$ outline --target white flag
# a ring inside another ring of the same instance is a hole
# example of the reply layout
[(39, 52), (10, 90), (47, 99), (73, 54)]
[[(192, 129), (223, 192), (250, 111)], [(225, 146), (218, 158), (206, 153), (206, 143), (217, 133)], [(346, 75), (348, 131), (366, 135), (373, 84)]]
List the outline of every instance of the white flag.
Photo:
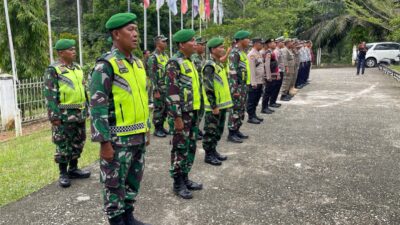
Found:
[(167, 0), (167, 3), (170, 10), (173, 14), (173, 15), (177, 15), (178, 11), (177, 7), (177, 3), (175, 2), (178, 0)]
[(223, 19), (224, 15), (222, 0), (219, 0), (219, 5), (218, 3), (219, 8), (218, 6), (219, 16), (218, 16), (219, 18), (219, 24), (222, 24)]
[(218, 0), (214, 0), (213, 5), (213, 17), (214, 23), (216, 23), (217, 25), (218, 21), (218, 14), (219, 16), (218, 7)]
[(193, 0), (192, 5), (193, 3), (192, 8), (193, 12), (193, 16), (194, 18), (198, 15), (199, 9), (199, 1), (197, 0)]
[(159, 10), (163, 5), (165, 1), (166, 0), (157, 0), (156, 3), (156, 9)]

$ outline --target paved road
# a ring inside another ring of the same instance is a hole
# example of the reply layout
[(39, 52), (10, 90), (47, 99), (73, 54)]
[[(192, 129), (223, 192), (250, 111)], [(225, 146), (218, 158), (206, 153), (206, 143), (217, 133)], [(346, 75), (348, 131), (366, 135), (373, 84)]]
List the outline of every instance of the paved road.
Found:
[[(368, 70), (366, 76), (356, 78), (354, 69), (317, 69), (312, 71), (312, 84), (303, 89), (296, 98), (279, 109), (275, 114), (265, 117), (266, 121), (261, 125), (244, 124), (243, 131), (252, 137), (242, 145), (228, 143), (223, 139), (220, 146), (220, 151), (230, 156), (229, 160), (220, 167), (212, 167), (203, 163), (204, 152), (199, 150), (193, 172), (193, 178), (204, 183), (206, 189), (194, 193), (194, 200), (187, 201), (176, 198), (171, 191), (171, 180), (168, 176), (169, 141), (165, 139), (154, 139), (152, 146), (148, 149), (147, 162), (142, 191), (138, 199), (136, 215), (140, 218), (155, 225), (196, 225), (219, 224), (249, 225), (268, 224), (400, 224), (400, 178), (399, 174), (400, 148), (400, 84), (376, 70)], [(19, 201), (0, 208), (0, 224), (69, 224), (80, 225), (105, 224), (105, 219), (101, 212), (101, 199), (98, 181), (98, 164), (91, 166), (94, 175), (90, 180), (74, 182), (71, 188), (64, 190), (53, 184)]]

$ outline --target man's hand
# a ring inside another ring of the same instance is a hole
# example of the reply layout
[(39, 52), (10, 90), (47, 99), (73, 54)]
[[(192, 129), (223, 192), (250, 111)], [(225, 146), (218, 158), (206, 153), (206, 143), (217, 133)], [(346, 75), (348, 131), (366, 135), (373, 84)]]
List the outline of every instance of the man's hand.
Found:
[(114, 158), (114, 152), (115, 152), (110, 142), (103, 142), (105, 143), (101, 143), (100, 153), (100, 157), (108, 162), (111, 162)]
[(61, 124), (61, 120), (54, 120), (50, 122), (52, 123), (51, 124), (54, 126), (60, 126)]
[(215, 115), (219, 115), (219, 111), (220, 112), (218, 107), (217, 107), (213, 109), (212, 110), (212, 114)]
[(160, 92), (156, 91), (154, 94), (154, 98), (156, 99), (160, 99), (161, 95), (160, 96)]
[(150, 131), (149, 131), (147, 132), (146, 133), (146, 146), (150, 145)]
[(181, 132), (183, 130), (184, 126), (183, 121), (181, 117), (177, 117), (174, 121), (174, 125), (175, 129), (177, 132)]

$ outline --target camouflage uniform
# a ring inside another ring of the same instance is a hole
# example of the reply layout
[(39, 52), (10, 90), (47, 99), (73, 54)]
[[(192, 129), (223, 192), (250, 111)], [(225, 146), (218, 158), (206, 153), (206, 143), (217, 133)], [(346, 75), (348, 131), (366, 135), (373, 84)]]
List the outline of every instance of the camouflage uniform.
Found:
[[(113, 148), (115, 152), (113, 161), (109, 162), (101, 158), (100, 161), (100, 179), (103, 185), (104, 210), (109, 218), (112, 218), (122, 214), (127, 210), (132, 209), (135, 198), (139, 191), (144, 169), (145, 143), (145, 133), (134, 134), (125, 136), (118, 136), (109, 129), (116, 124), (116, 111), (114, 105), (114, 99), (112, 93), (112, 88), (113, 82), (118, 82), (118, 85), (122, 85), (120, 78), (116, 80), (113, 68), (106, 58), (110, 56), (114, 56), (118, 59), (125, 60), (131, 64), (136, 63), (140, 69), (144, 64), (137, 58), (133, 56), (129, 59), (117, 49), (113, 47), (112, 51), (105, 54), (98, 60), (90, 76), (90, 88), (91, 124), (92, 142), (111, 142)], [(143, 104), (148, 104), (147, 93), (145, 99)], [(148, 127), (151, 125), (149, 117), (146, 122)]]
[[(201, 91), (203, 85), (204, 79), (202, 76), (202, 71), (205, 60), (203, 56), (196, 53), (194, 53), (191, 57), (191, 59), (200, 77)], [(199, 116), (198, 123), (200, 124), (205, 112), (204, 109), (204, 101), (202, 95), (201, 96), (201, 106), (200, 108), (198, 118)]]
[[(178, 132), (174, 130), (173, 134), (171, 156), (171, 161), (170, 174), (172, 178), (181, 174), (188, 174), (190, 171), (194, 162), (196, 150), (196, 141), (198, 133), (198, 116), (199, 110), (194, 109), (194, 102), (201, 100), (195, 98), (193, 90), (193, 83), (196, 82), (200, 85), (200, 80), (196, 69), (193, 63), (184, 63), (185, 57), (179, 50), (168, 62), (166, 68), (166, 77), (168, 113), (171, 118), (176, 119), (177, 117), (181, 117), (184, 125), (182, 132)], [(180, 72), (180, 64), (183, 64), (186, 71), (194, 73), (194, 78), (190, 80)], [(188, 90), (192, 94), (187, 94), (185, 101), (185, 94)], [(199, 94), (201, 93), (199, 88)]]
[(151, 85), (153, 89), (153, 97), (156, 92), (160, 93), (160, 98), (158, 99), (154, 98), (154, 104), (153, 123), (156, 128), (162, 128), (167, 117), (167, 112), (165, 94), (166, 96), (165, 90), (164, 65), (160, 64), (157, 59), (158, 58), (162, 64), (165, 60), (165, 64), (167, 62), (168, 58), (167, 54), (160, 52), (156, 49), (149, 58), (148, 63), (148, 75), (151, 81)]
[(246, 81), (248, 76), (246, 66), (243, 62), (240, 61), (240, 54), (244, 54), (238, 47), (234, 47), (231, 51), (229, 58), (229, 85), (231, 89), (231, 94), (233, 103), (233, 107), (229, 111), (228, 125), (228, 129), (234, 131), (238, 131), (242, 124), (242, 120), (244, 120), (245, 112), (245, 107), (247, 91)]
[[(64, 77), (60, 78), (56, 71), (55, 66), (60, 68), (67, 67), (58, 62), (56, 62), (49, 66), (45, 72), (45, 87), (44, 94), (48, 111), (48, 117), (50, 121), (60, 120), (62, 123), (58, 126), (52, 125), (52, 141), (56, 146), (55, 161), (58, 163), (67, 163), (71, 160), (79, 159), (86, 140), (85, 121), (87, 114), (87, 107), (82, 109), (74, 108), (64, 108), (60, 107), (60, 97), (59, 82), (64, 82), (71, 83)], [(67, 69), (73, 70), (80, 69), (79, 65), (74, 63), (71, 67)]]

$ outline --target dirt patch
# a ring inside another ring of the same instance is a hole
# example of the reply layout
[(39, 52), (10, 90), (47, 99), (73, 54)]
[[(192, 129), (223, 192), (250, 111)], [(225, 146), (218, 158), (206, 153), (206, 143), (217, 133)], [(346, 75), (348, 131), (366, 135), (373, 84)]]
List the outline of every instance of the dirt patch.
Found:
[[(22, 129), (22, 135), (28, 135), (41, 130), (48, 129), (50, 128), (50, 125), (48, 121), (46, 120), (42, 120), (37, 122), (28, 124), (23, 124)], [(16, 137), (15, 134), (15, 130), (10, 130), (12, 131), (8, 131), (0, 132), (0, 142), (3, 142), (11, 139)]]

